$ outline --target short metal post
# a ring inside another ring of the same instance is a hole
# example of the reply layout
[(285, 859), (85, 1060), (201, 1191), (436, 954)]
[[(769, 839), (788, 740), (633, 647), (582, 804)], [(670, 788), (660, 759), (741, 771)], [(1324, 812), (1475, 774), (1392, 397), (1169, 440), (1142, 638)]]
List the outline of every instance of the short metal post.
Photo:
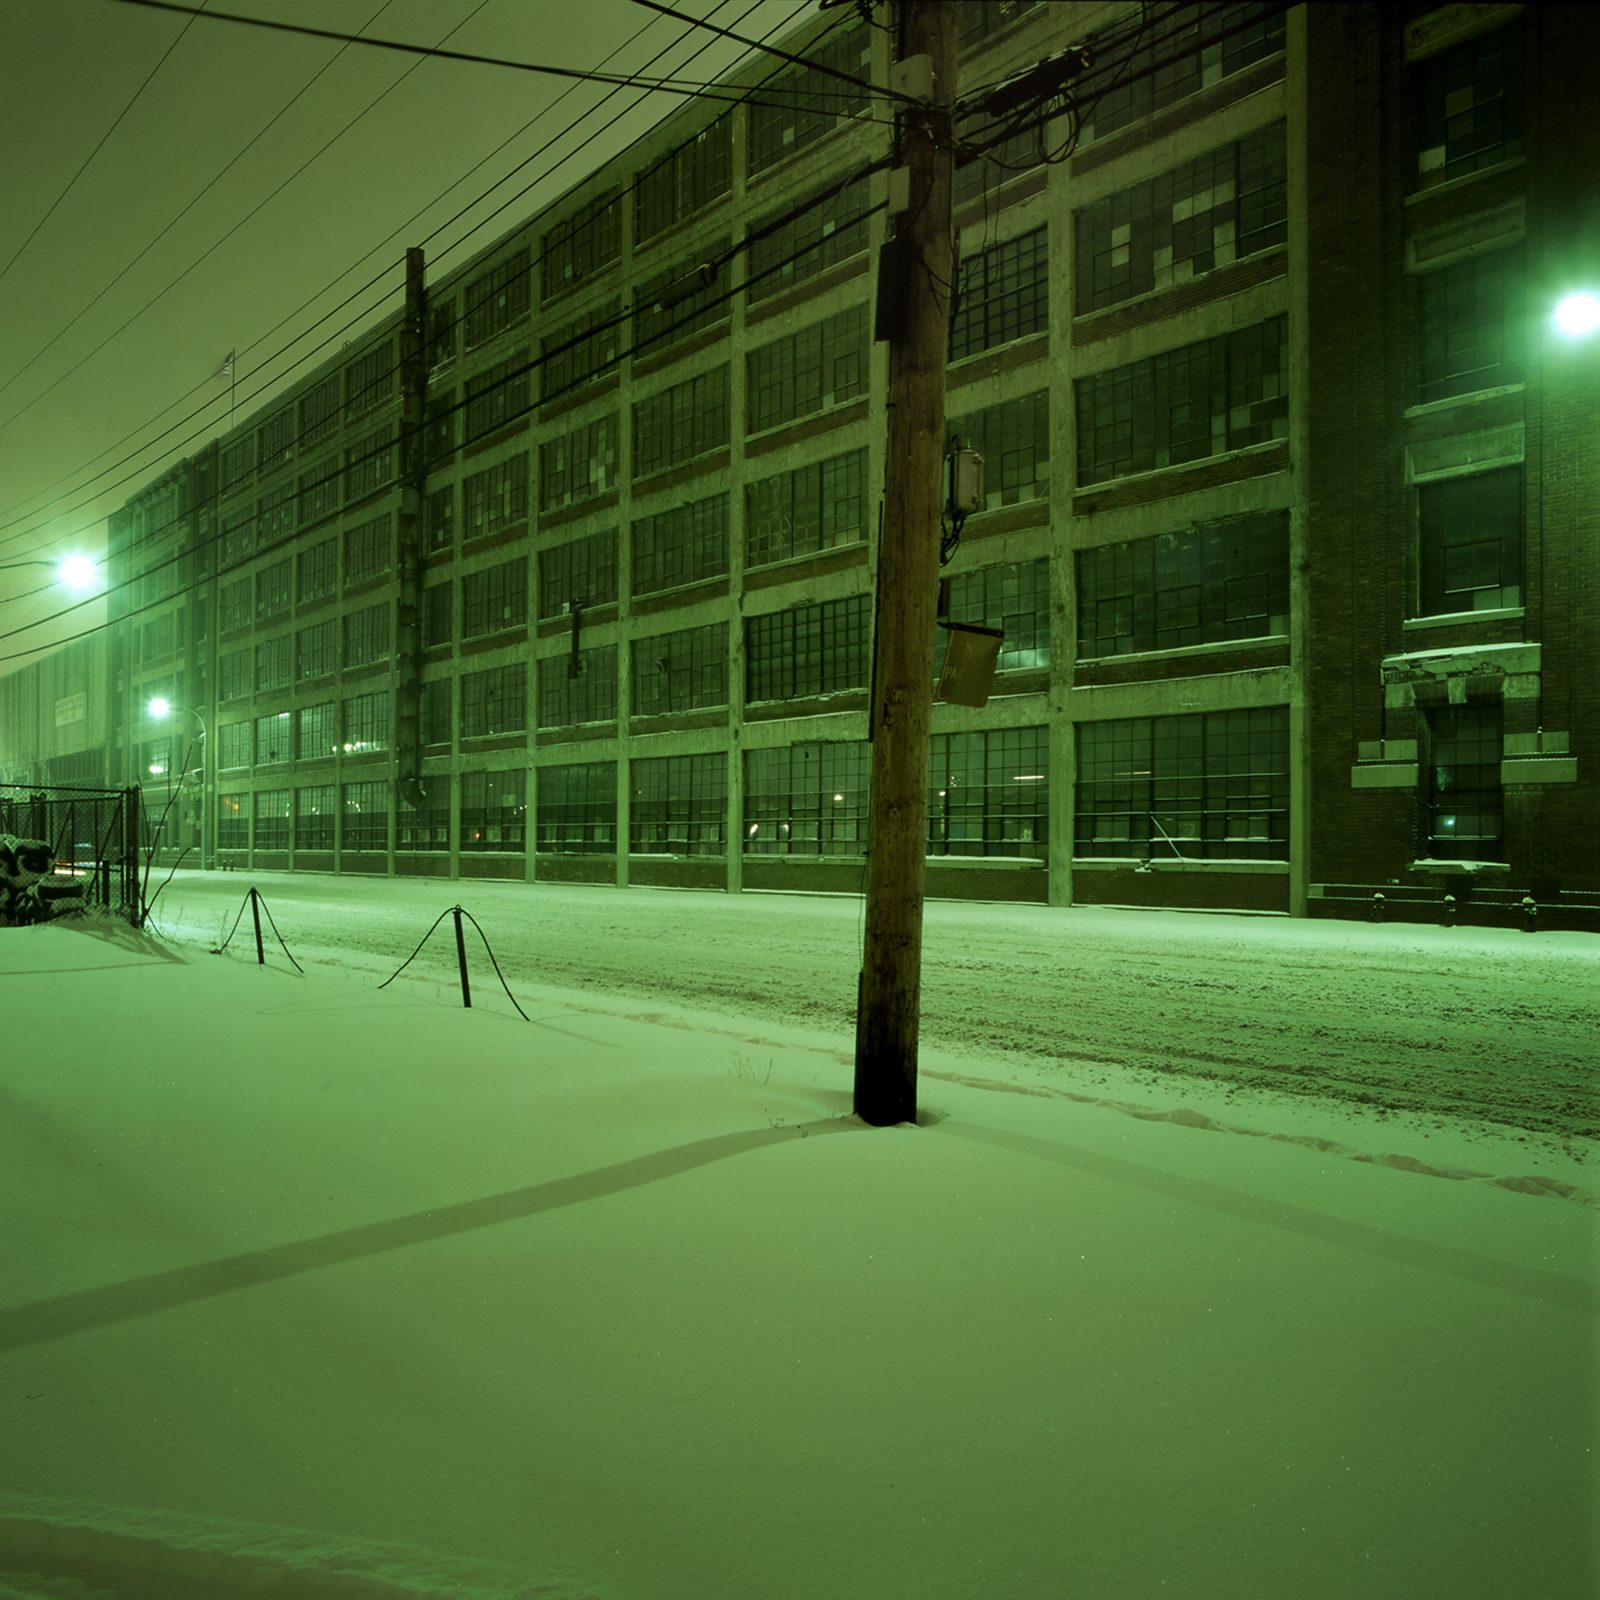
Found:
[(1538, 914), (1538, 904), (1531, 895), (1526, 895), (1520, 903), (1520, 908), (1523, 914), (1525, 931), (1536, 931)]
[(249, 892), (249, 896), (254, 926), (255, 940), (258, 957), (258, 964), (264, 965), (264, 949), (261, 928), (259, 908), (259, 893), (253, 886)]
[(1386, 897), (1380, 892), (1374, 892), (1372, 899), (1371, 912), (1371, 920), (1376, 923), (1381, 923), (1384, 919)]
[(1456, 925), (1456, 921), (1458, 906), (1456, 897), (1452, 894), (1446, 894), (1443, 899), (1442, 916), (1443, 926), (1452, 927)]
[(471, 1008), (470, 990), (462, 924), (462, 907), (456, 906), (453, 910), (457, 954), (464, 1008)]

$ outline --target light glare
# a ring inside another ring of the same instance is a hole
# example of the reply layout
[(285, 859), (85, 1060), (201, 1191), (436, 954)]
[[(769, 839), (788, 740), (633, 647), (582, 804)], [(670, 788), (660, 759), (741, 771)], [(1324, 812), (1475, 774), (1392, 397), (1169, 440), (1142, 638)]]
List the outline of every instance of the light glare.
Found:
[(1588, 337), (1600, 327), (1600, 296), (1591, 291), (1577, 291), (1564, 296), (1557, 304), (1554, 315), (1556, 326), (1562, 334), (1570, 338)]

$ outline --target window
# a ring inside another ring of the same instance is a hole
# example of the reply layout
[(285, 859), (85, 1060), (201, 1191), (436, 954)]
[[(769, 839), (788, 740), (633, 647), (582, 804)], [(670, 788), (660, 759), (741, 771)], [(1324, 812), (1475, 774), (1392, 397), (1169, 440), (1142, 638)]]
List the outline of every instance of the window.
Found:
[(632, 560), (632, 591), (634, 595), (653, 593), (728, 573), (727, 494), (722, 493), (634, 521), (631, 526)]
[(870, 36), (866, 28), (851, 26), (820, 38), (806, 49), (811, 66), (782, 68), (757, 85), (748, 112), (748, 172), (753, 176), (811, 144), (868, 109), (868, 89), (854, 90), (835, 73), (841, 73), (863, 80), (871, 80)]
[(235, 568), (254, 552), (256, 540), (253, 509), (247, 506), (221, 515), (219, 523), (219, 568), (225, 571)]
[(727, 758), (723, 752), (632, 760), (630, 767), (631, 796), (629, 828), (631, 852), (638, 854), (691, 855), (722, 855), (726, 854)]
[(1426, 714), (1429, 749), (1427, 778), (1428, 846), (1431, 858), (1449, 860), (1498, 859), (1503, 832), (1500, 766), (1503, 756), (1503, 714), (1500, 705), (1469, 704), (1461, 706), (1438, 706)]
[(255, 646), (255, 688), (258, 693), (289, 687), (293, 680), (293, 635), (284, 634)]
[[(819, 194), (802, 212), (775, 226), (771, 219), (753, 225), (747, 260), (748, 297), (752, 304), (808, 280), (835, 265), (866, 251), (869, 242), (870, 182), (864, 177)], [(795, 209), (794, 202), (783, 207), (780, 217)]]
[(389, 785), (383, 781), (363, 781), (343, 785), (343, 818), (342, 849), (346, 852), (385, 851), (388, 844)]
[(301, 681), (332, 675), (338, 666), (339, 623), (336, 617), (299, 630), (297, 637), (297, 676)]
[(726, 112), (637, 176), (634, 186), (634, 238), (636, 247), (656, 237), (732, 191), (731, 139), (732, 115)]
[(1044, 161), (1046, 142), (1052, 137), (1048, 128), (1028, 127), (1002, 138), (1000, 128), (986, 113), (979, 112), (960, 121), (958, 137), (962, 143), (984, 147), (982, 153), (967, 157), (958, 155), (953, 184), (953, 203), (958, 207), (978, 198), (989, 195), (1023, 173), (1040, 167)]
[(281, 408), (256, 429), (258, 470), (263, 474), (276, 470), (292, 458), (295, 445), (295, 422), (293, 405)]
[(1076, 311), (1081, 314), (1180, 283), (1286, 240), (1285, 125), (1279, 122), (1176, 168), (1116, 193), (1076, 213)]
[(257, 766), (288, 763), (291, 758), (291, 713), (284, 712), (258, 717), (255, 722), (255, 758)]
[(617, 775), (614, 761), (543, 767), (537, 773), (537, 851), (553, 854), (615, 854), (616, 846)]
[(249, 838), (249, 814), (245, 809), (247, 797), (235, 794), (219, 794), (217, 824), (215, 847), (220, 850), (244, 850), (248, 848)]
[(1075, 849), (1079, 856), (1199, 860), (1203, 859), (1288, 859), (1288, 707), (1269, 708), (1084, 723), (1077, 725), (1078, 774)]
[(864, 741), (808, 744), (746, 751), (742, 849), (746, 855), (860, 856), (866, 852), (871, 745)]
[(1039, 6), (1043, 0), (960, 0), (957, 13), (958, 41), (962, 50), (971, 50), (989, 37)]
[[(1282, 50), (1285, 30), (1284, 7), (1263, 3), (1168, 9), (1154, 28), (1141, 12), (1130, 29), (1104, 34), (1098, 42), (1094, 63), (1076, 84), (1076, 98), (1083, 107), (1081, 145), (1129, 125)], [(1140, 39), (1146, 41), (1136, 49), (1129, 45)]]
[(463, 773), (461, 779), (461, 852), (523, 852), (526, 843), (525, 804), (526, 773), (523, 769), (490, 772), (476, 771)]
[(430, 297), (427, 312), (427, 326), (426, 345), (430, 372), (437, 372), (453, 363), (456, 358), (458, 321), (456, 301), (452, 298), (435, 300)]
[(381, 407), (395, 391), (397, 372), (391, 341), (385, 341), (370, 350), (344, 368), (345, 406), (345, 421), (349, 423)]
[(631, 714), (649, 715), (728, 705), (728, 625), (719, 623), (631, 641)]
[(414, 807), (402, 802), (397, 809), (397, 829), (396, 848), (402, 850), (448, 852), (450, 845), (451, 802), (451, 779), (448, 773), (428, 774), (422, 806)]
[(463, 442), (468, 444), (527, 415), (529, 408), (531, 369), (531, 352), (527, 345), (513, 352), (504, 360), (467, 379), (464, 387), (465, 419)]
[(951, 436), (963, 438), (984, 457), (985, 511), (1049, 495), (1049, 392), (1042, 390), (961, 417), (950, 424)]
[(1469, 258), (1417, 278), (1419, 359), (1418, 400), (1425, 402), (1521, 381), (1524, 375), (1521, 316), (1522, 256), (1520, 248)]
[(519, 663), (466, 674), (461, 678), (461, 703), (460, 732), (463, 739), (484, 737), (523, 732), (527, 727), (526, 704), (526, 668)]
[(306, 786), (295, 791), (295, 845), (298, 850), (330, 851), (334, 848), (336, 795), (333, 785)]
[[(726, 234), (703, 242), (694, 254), (680, 258), (642, 282), (633, 297), (633, 335), (635, 355), (655, 355), (675, 341), (686, 339), (731, 317), (731, 293), (726, 278), (727, 264), (715, 265), (728, 250), (732, 239)], [(656, 349), (643, 348), (654, 343)]]
[(296, 556), (298, 600), (302, 603), (318, 599), (333, 593), (337, 585), (337, 562), (338, 538), (329, 538), (302, 551)]
[(390, 692), (385, 689), (351, 697), (344, 702), (343, 751), (346, 756), (390, 749), (391, 743)]
[(560, 616), (573, 604), (589, 607), (615, 602), (618, 594), (617, 537), (615, 530), (608, 531), (542, 551), (538, 554), (539, 594), (538, 614), (542, 618)]
[(441, 647), (450, 645), (453, 637), (453, 583), (446, 581), (424, 589), (422, 616), (422, 640), (424, 647)]
[(434, 389), (426, 398), (423, 450), (425, 468), (430, 474), (450, 466), (458, 444), (458, 419), (460, 412), (454, 388)]
[(224, 770), (248, 768), (251, 761), (251, 740), (252, 724), (246, 721), (235, 723), (223, 724), (217, 729), (218, 745), (217, 759), (219, 768)]
[(389, 488), (394, 478), (393, 443), (393, 429), (387, 427), (378, 430), (345, 450), (345, 499), (348, 504)]
[(1075, 382), (1078, 426), (1078, 482), (1080, 486), (1196, 460), (1287, 436), (1288, 406), (1284, 373), (1286, 317), (1281, 316)]
[(220, 489), (223, 494), (231, 493), (247, 483), (253, 475), (256, 438), (247, 435), (224, 446), (220, 455)]
[(290, 821), (290, 791), (286, 790), (257, 791), (253, 798), (254, 820), (254, 848), (258, 851), (287, 851), (289, 843)]
[(464, 480), (464, 538), (473, 539), (504, 531), (526, 522), (528, 513), (528, 456), (524, 453), (516, 455)]
[(1142, 539), (1077, 552), (1078, 655), (1086, 659), (1238, 640), (1288, 634), (1288, 512), (1263, 512)]
[(1041, 227), (961, 260), (959, 268), (959, 288), (950, 329), (950, 359), (956, 360), (1048, 328), (1048, 272), (1049, 258), (1047, 228)]
[(866, 686), (870, 675), (871, 596), (859, 595), (751, 618), (746, 620), (746, 700), (752, 702), (800, 698)]
[(251, 653), (247, 648), (221, 655), (218, 662), (219, 682), (219, 700), (228, 701), (247, 697), (251, 694), (252, 666)]
[(1420, 550), (1420, 615), (1434, 615), (1522, 605), (1523, 468), (1513, 467), (1491, 472), (1448, 479), (1418, 486)]
[(341, 504), (341, 475), (336, 457), (330, 457), (316, 464), (298, 477), (298, 498), (297, 516), (300, 527), (309, 527), (337, 513)]
[(657, 393), (633, 406), (633, 477), (637, 479), (686, 461), (729, 443), (728, 368), (723, 365)]
[(867, 378), (867, 309), (858, 303), (801, 331), (757, 348), (747, 355), (748, 433), (754, 433), (821, 411), (865, 393)]
[(543, 513), (558, 510), (595, 498), (616, 486), (618, 475), (619, 424), (614, 412), (577, 427), (559, 437), (540, 444), (540, 508)]
[[(996, 668), (1002, 671), (1049, 666), (1050, 656), (1049, 559), (1041, 557), (1035, 560), (991, 566), (950, 577), (948, 620), (997, 627), (1004, 632)], [(940, 630), (940, 666), (947, 635)]]
[(528, 587), (527, 557), (519, 557), (511, 561), (467, 575), (462, 580), (463, 614), (462, 639), (472, 639), (511, 628), (521, 628), (527, 623)]
[(620, 202), (615, 188), (596, 196), (542, 237), (542, 293), (546, 301), (594, 277), (617, 260), (620, 254)]
[(220, 584), (218, 591), (217, 612), (219, 632), (226, 633), (246, 626), (252, 619), (253, 580), (247, 577), (230, 583)]
[(421, 687), (420, 716), (420, 736), (422, 744), (447, 747), (453, 743), (453, 681), (449, 679), (425, 681)]
[(927, 855), (1044, 858), (1048, 847), (1048, 729), (1033, 727), (931, 736)]
[(863, 541), (867, 536), (866, 474), (867, 450), (857, 449), (749, 484), (746, 490), (746, 558), (749, 568)]
[(527, 319), (530, 306), (530, 254), (525, 246), (474, 280), (465, 290), (463, 319), (465, 349), (470, 350)]
[(344, 536), (345, 582), (348, 586), (366, 581), (389, 571), (393, 560), (394, 522), (392, 514), (386, 513), (346, 531)]
[(424, 505), (424, 540), (429, 554), (452, 550), (454, 542), (456, 493), (454, 483), (428, 493)]
[(541, 338), (541, 399), (551, 400), (615, 370), (620, 357), (621, 298), (612, 296)]
[(256, 613), (258, 620), (287, 612), (291, 606), (293, 582), (293, 562), (288, 558), (258, 571), (256, 578)]
[(295, 530), (298, 507), (297, 485), (291, 481), (263, 491), (257, 502), (256, 530), (258, 547), (265, 549), (292, 536)]
[(144, 623), (141, 637), (140, 658), (144, 663), (161, 660), (171, 655), (173, 650), (173, 617), (169, 614)]
[(331, 701), (316, 705), (300, 707), (296, 713), (296, 760), (308, 761), (332, 758), (338, 751), (338, 704)]
[(571, 654), (544, 658), (538, 664), (538, 726), (544, 728), (613, 721), (617, 715), (617, 657), (615, 644), (578, 651), (575, 661)]
[(1523, 154), (1524, 102), (1523, 31), (1520, 23), (1474, 38), (1419, 63), (1416, 69), (1415, 130), (1418, 182), (1425, 188), (1514, 158)]
[(348, 669), (384, 661), (389, 657), (391, 649), (391, 607), (386, 601), (346, 614), (343, 619), (343, 665)]

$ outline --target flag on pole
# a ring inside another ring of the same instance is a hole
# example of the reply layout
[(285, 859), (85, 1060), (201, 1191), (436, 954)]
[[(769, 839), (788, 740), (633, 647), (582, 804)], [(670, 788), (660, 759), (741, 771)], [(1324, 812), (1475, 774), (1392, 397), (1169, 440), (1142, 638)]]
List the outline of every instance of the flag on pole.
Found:
[(236, 352), (231, 349), (214, 375), (216, 379), (230, 380), (233, 375)]

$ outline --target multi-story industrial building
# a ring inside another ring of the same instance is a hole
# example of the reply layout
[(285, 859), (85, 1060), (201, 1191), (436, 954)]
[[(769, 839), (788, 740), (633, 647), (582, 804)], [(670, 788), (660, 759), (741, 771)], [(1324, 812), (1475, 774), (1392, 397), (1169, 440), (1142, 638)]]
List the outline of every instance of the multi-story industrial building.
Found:
[[(936, 704), (929, 785), (929, 893), (1046, 901), (1510, 921), (1531, 896), (1545, 924), (1600, 926), (1596, 528), (1600, 342), (1566, 342), (1551, 314), (1600, 262), (1600, 110), (1584, 80), (1600, 31), (1586, 7), (1503, 5), (960, 5), (962, 95), (1087, 38), (1092, 58), (1067, 107), (964, 121), (956, 193), (960, 270), (950, 335), (947, 426), (985, 456), (985, 494), (946, 566), (948, 617), (1004, 630), (987, 705)], [(860, 890), (868, 838), (868, 699), (886, 427), (887, 346), (874, 338), (875, 259), (888, 234), (888, 106), (822, 69), (886, 82), (889, 36), (838, 5), (784, 43), (818, 66), (759, 67), (729, 80), (749, 101), (697, 101), (404, 308), (130, 502), (110, 530), (120, 583), (109, 657), (85, 677), (110, 781), (204, 767), (183, 824), (210, 859), (258, 867), (756, 889)], [(0, 749), (0, 775), (45, 777), (74, 755), (50, 729), (43, 665), (0, 683), (6, 728), (38, 724), (35, 749)], [(190, 713), (158, 727), (144, 709), (160, 693)]]

